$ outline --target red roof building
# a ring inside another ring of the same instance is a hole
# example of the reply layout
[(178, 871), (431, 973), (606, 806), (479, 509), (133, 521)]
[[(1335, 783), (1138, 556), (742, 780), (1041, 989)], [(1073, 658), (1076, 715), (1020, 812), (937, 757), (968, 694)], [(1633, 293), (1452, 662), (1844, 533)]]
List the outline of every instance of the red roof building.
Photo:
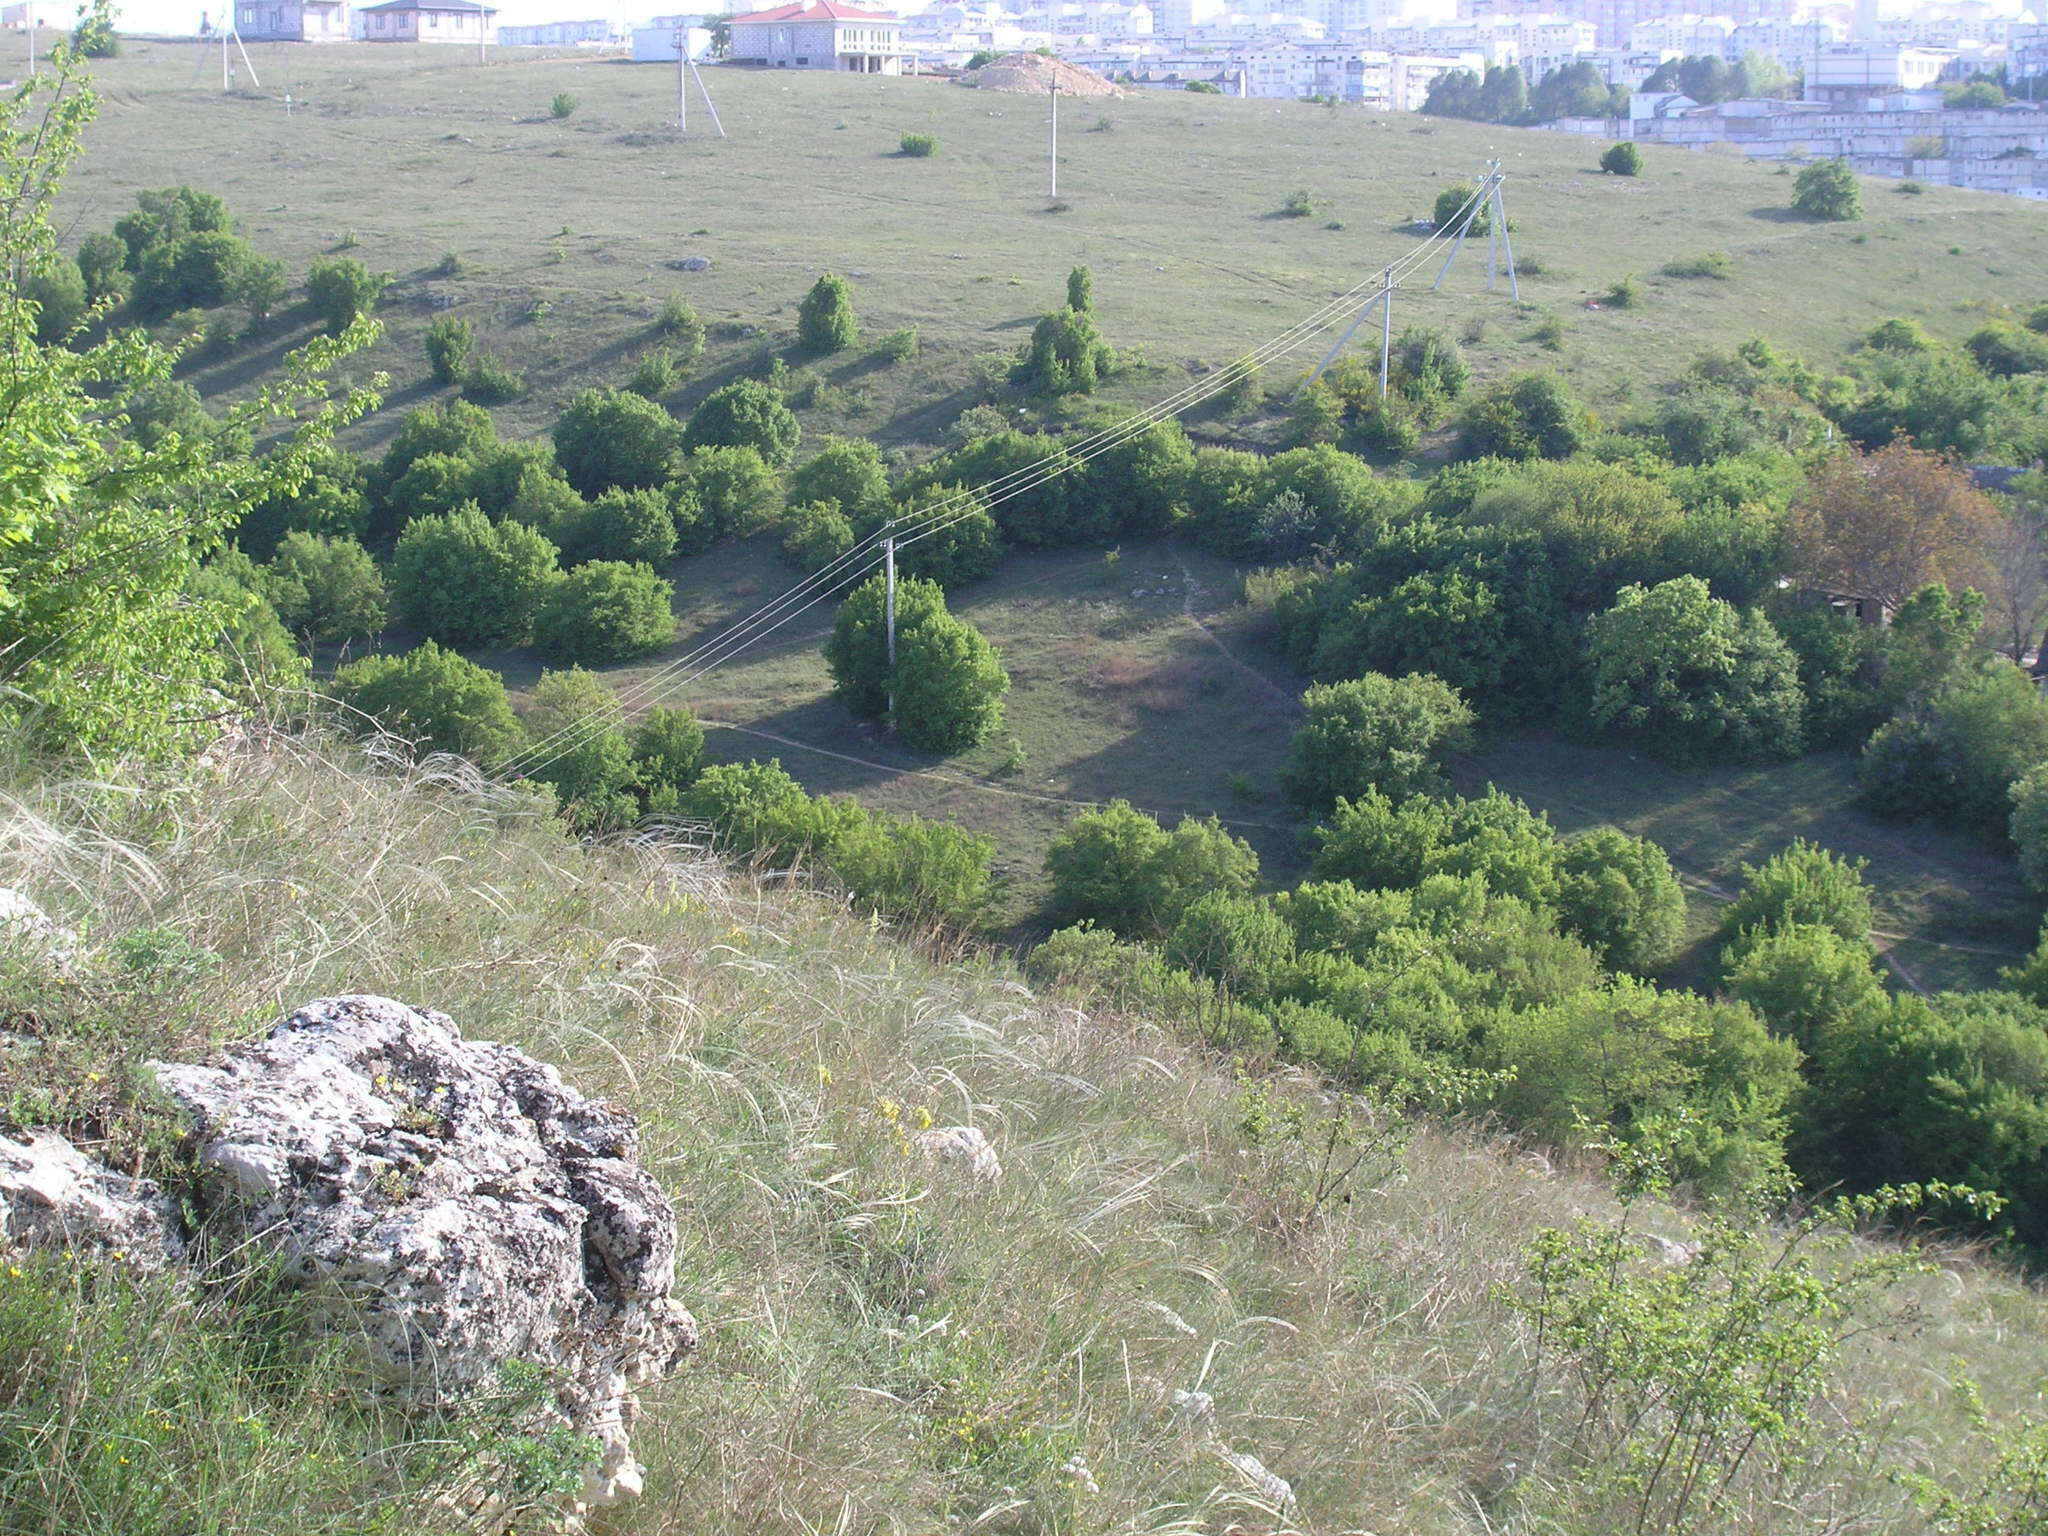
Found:
[(900, 18), (830, 0), (795, 0), (789, 4), (729, 19), (731, 42), (728, 63), (760, 67), (814, 69), (897, 75), (904, 71)]

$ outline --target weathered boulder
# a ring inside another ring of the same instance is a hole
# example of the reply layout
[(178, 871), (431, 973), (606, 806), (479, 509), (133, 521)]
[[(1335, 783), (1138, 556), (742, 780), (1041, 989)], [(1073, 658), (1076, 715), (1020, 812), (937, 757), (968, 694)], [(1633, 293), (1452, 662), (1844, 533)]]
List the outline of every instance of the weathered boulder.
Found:
[(229, 1049), (219, 1067), (159, 1064), (157, 1079), (198, 1121), (208, 1241), (252, 1241), (278, 1253), (288, 1272), (331, 1301), (333, 1317), (391, 1389), (430, 1407), (453, 1404), (496, 1380), (507, 1360), (535, 1363), (550, 1372), (563, 1420), (602, 1445), (601, 1462), (586, 1475), (585, 1501), (604, 1504), (640, 1491), (628, 1433), (638, 1407), (632, 1388), (665, 1374), (696, 1341), (694, 1321), (671, 1296), (677, 1226), (660, 1188), (639, 1162), (632, 1120), (566, 1086), (554, 1070), (504, 1044), (463, 1040), (449, 1017), (369, 995), (309, 1002), (257, 1044)]
[(140, 1270), (163, 1269), (183, 1256), (183, 1246), (170, 1204), (152, 1181), (121, 1175), (83, 1154), (63, 1136), (34, 1132), (23, 1143), (0, 1135), (0, 1249), (15, 1246), (93, 1251)]
[(0, 887), (0, 941), (10, 940), (25, 941), (46, 953), (62, 967), (69, 967), (76, 944), (76, 935), (49, 918), (42, 907), (24, 893), (11, 887)]
[(949, 1164), (976, 1184), (990, 1186), (1001, 1183), (1002, 1168), (998, 1155), (980, 1128), (968, 1126), (926, 1128), (912, 1137), (912, 1145), (930, 1169)]

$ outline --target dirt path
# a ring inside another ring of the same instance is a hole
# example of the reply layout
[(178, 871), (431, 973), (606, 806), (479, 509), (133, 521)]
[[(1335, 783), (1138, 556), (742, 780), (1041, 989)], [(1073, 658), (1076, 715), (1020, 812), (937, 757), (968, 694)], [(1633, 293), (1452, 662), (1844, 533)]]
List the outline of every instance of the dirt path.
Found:
[[(706, 730), (726, 730), (759, 738), (795, 750), (808, 752), (897, 777), (920, 777), (951, 786), (1081, 810), (1099, 810), (1107, 802), (1070, 798), (990, 783), (984, 780), (937, 770), (905, 767), (810, 744), (781, 734), (723, 721), (704, 719), (699, 722)], [(1296, 830), (1293, 826), (1217, 816), (1224, 825), (1282, 832)], [(1156, 813), (1164, 821), (1166, 814)]]
[(1195, 614), (1193, 607), (1195, 597), (1201, 590), (1185, 560), (1174, 550), (1174, 557), (1183, 575), (1185, 588), (1182, 606), (1183, 616), (1219, 653), (1226, 661), (1259, 689), (1294, 713), (1299, 713), (1299, 698), (1238, 656), (1225, 641)]

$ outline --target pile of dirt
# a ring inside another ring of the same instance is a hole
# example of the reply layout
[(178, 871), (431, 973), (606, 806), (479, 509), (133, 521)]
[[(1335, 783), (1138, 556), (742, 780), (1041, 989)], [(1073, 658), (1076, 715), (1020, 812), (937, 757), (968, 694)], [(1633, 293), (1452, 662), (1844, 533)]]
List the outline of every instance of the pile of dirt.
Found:
[(1108, 80), (1091, 70), (1062, 60), (1031, 52), (1015, 52), (990, 62), (979, 71), (976, 83), (982, 88), (1005, 92), (1046, 94), (1056, 80), (1061, 94), (1085, 97), (1121, 97), (1124, 93)]

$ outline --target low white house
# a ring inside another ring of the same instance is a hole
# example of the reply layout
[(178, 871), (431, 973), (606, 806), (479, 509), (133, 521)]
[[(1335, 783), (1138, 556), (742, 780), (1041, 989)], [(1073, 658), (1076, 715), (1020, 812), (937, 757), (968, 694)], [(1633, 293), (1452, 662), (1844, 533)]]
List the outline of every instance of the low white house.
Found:
[(237, 34), (245, 41), (348, 41), (350, 37), (349, 9), (344, 0), (236, 0), (234, 10)]
[(894, 15), (861, 9), (833, 0), (794, 0), (790, 4), (731, 18), (728, 63), (763, 67), (813, 69), (895, 75), (903, 73), (902, 21)]
[(496, 42), (498, 30), (497, 9), (474, 0), (386, 0), (380, 4), (361, 7), (357, 12), (357, 36), (368, 42), (436, 42), (457, 43)]

